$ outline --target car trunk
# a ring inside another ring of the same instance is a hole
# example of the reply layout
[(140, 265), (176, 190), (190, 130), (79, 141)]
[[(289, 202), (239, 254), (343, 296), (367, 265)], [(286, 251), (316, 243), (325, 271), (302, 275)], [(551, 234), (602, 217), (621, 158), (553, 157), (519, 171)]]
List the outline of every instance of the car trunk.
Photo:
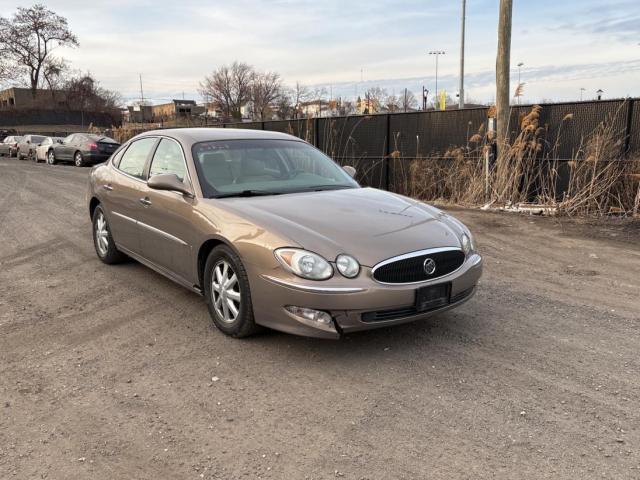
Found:
[(112, 154), (119, 146), (119, 144), (111, 142), (103, 142), (97, 141), (99, 142), (96, 142), (98, 152), (105, 154)]

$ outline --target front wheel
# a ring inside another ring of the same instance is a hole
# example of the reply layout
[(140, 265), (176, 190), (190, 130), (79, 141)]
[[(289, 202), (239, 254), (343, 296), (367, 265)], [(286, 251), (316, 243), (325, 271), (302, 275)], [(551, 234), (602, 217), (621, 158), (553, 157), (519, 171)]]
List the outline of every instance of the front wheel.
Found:
[(249, 336), (259, 331), (259, 327), (255, 324), (249, 284), (246, 271), (239, 257), (228, 246), (220, 245), (212, 250), (208, 258), (205, 268), (204, 283), (205, 297), (211, 317), (217, 328), (227, 335), (237, 338)]
[(125, 255), (117, 249), (110, 230), (103, 208), (99, 205), (95, 209), (92, 217), (94, 246), (98, 257), (104, 264), (115, 264), (120, 263), (126, 259)]
[(53, 150), (50, 150), (47, 155), (47, 163), (50, 165), (55, 165), (56, 163), (55, 154)]
[(82, 152), (76, 152), (74, 156), (74, 163), (76, 167), (83, 167), (85, 164), (85, 162), (81, 153)]

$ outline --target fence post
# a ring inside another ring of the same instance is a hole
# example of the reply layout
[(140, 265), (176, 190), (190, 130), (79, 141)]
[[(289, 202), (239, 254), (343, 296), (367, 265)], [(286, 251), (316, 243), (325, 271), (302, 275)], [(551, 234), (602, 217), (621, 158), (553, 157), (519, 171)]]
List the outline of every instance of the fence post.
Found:
[(628, 113), (627, 118), (626, 124), (623, 155), (625, 155), (629, 153), (631, 137), (631, 133), (633, 117), (634, 103), (634, 99), (629, 99)]
[(391, 114), (388, 113), (386, 116), (386, 134), (385, 151), (385, 155), (383, 158), (383, 171), (384, 189), (388, 191), (390, 187), (390, 168), (391, 144)]
[(314, 117), (313, 121), (314, 131), (314, 146), (319, 149), (320, 149), (320, 143), (319, 122), (319, 117)]
[(265, 130), (265, 121), (261, 121), (261, 130)]

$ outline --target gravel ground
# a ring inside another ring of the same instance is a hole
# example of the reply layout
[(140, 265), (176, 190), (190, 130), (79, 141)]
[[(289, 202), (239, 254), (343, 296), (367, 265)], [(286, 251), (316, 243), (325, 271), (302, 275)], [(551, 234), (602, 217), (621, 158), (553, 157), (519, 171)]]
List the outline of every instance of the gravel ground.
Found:
[(313, 340), (272, 332), (245, 340), (229, 339), (213, 328), (203, 300), (135, 262), (110, 268), (97, 261), (91, 241), (90, 224), (84, 199), (88, 169), (21, 162), (0, 158), (0, 478), (262, 479), (344, 479), (640, 478), (640, 230), (637, 224), (614, 221), (591, 223), (464, 210), (454, 212), (473, 230), (485, 259), (485, 274), (477, 295), (461, 308), (419, 323), (352, 335), (340, 341)]

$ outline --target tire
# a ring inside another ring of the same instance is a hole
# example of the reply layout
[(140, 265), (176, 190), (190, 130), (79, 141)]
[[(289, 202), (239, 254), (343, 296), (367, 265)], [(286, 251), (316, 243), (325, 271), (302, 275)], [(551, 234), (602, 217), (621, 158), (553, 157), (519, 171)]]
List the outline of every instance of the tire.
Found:
[(117, 249), (114, 241), (105, 215), (102, 207), (99, 204), (95, 209), (92, 218), (92, 226), (94, 246), (98, 258), (104, 263), (110, 265), (120, 263), (126, 260), (127, 256)]
[(74, 155), (74, 163), (76, 167), (81, 167), (85, 166), (85, 162), (81, 152), (77, 151)]
[(48, 163), (50, 165), (55, 165), (56, 163), (55, 154), (53, 150), (49, 150), (47, 154), (47, 158), (46, 163)]
[[(262, 330), (255, 324), (250, 289), (246, 271), (239, 257), (227, 245), (221, 245), (214, 248), (210, 253), (205, 266), (204, 279), (204, 292), (210, 315), (215, 326), (225, 334), (235, 338), (244, 338)], [(222, 282), (214, 282), (218, 277), (215, 270), (219, 270), (220, 277), (229, 279), (233, 282), (234, 275), (236, 281), (225, 289), (218, 287)], [(232, 291), (239, 299), (230, 298)], [(231, 303), (235, 306), (236, 313), (234, 317)], [(226, 278), (225, 273), (225, 264), (227, 265)]]

